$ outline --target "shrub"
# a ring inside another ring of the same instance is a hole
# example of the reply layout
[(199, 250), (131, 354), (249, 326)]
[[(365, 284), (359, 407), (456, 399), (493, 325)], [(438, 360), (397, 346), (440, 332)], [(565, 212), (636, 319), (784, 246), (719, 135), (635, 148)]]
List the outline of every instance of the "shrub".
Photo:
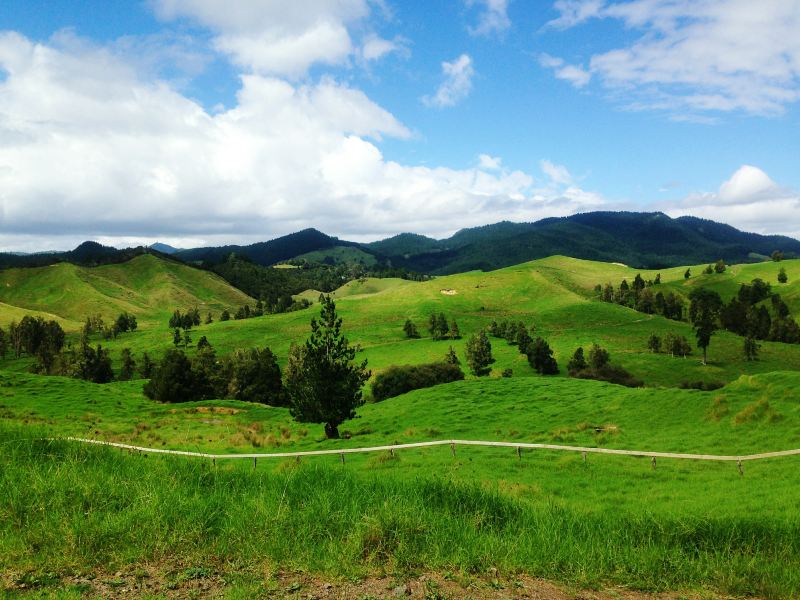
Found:
[(712, 381), (708, 382), (700, 381), (691, 382), (687, 381), (683, 381), (677, 386), (681, 389), (692, 389), (704, 391), (711, 391), (716, 390), (722, 388), (725, 384), (722, 382), (716, 382)]
[(627, 370), (620, 366), (606, 364), (601, 367), (593, 369), (588, 369), (569, 374), (577, 378), (604, 381), (628, 387), (644, 387), (644, 382), (631, 374)]
[(431, 387), (438, 384), (447, 383), (464, 379), (464, 375), (461, 369), (456, 365), (443, 362), (417, 365), (392, 366), (376, 376), (372, 386), (372, 393), (375, 401), (380, 401), (403, 394), (416, 389)]

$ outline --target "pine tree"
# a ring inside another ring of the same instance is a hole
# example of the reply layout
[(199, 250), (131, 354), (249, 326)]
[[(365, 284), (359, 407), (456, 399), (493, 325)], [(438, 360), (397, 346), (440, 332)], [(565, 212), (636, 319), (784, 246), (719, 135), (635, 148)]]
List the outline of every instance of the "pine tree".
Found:
[(466, 344), (466, 359), (472, 373), (478, 376), (487, 375), (490, 371), (490, 366), (494, 361), (492, 354), (491, 344), (484, 330), (480, 330), (478, 333), (470, 337)]
[(416, 325), (409, 319), (407, 319), (404, 325), (403, 330), (407, 338), (419, 338), (420, 336), (417, 329)]
[(362, 387), (370, 375), (365, 359), (360, 365), (354, 362), (356, 349), (351, 346), (341, 330), (342, 320), (336, 313), (335, 304), (330, 296), (320, 295), (319, 301), (321, 305), (320, 318), (311, 320), (311, 334), (305, 343), (302, 353), (297, 359), (298, 364), (287, 370), (286, 387), (290, 403), (290, 412), (297, 421), (325, 423), (326, 438), (339, 438), (338, 426), (344, 421), (355, 417), (355, 409), (363, 404)]
[(119, 375), (119, 380), (129, 380), (133, 377), (136, 367), (136, 363), (129, 348), (124, 348), (121, 352), (122, 364)]
[(684, 274), (684, 279), (687, 280), (691, 277), (691, 272), (690, 268), (687, 268)]
[(781, 267), (777, 279), (779, 283), (784, 284), (788, 282), (788, 277), (785, 268)]
[(752, 361), (757, 360), (757, 357), (760, 346), (753, 337), (745, 337), (743, 347), (744, 356), (747, 361)]
[(584, 351), (582, 347), (578, 347), (572, 357), (568, 364), (567, 368), (570, 373), (579, 372), (586, 369), (588, 365), (585, 359)]
[(648, 343), (647, 345), (649, 350), (654, 353), (659, 353), (661, 349), (661, 338), (655, 334), (651, 334), (648, 339)]
[(547, 342), (542, 337), (537, 337), (530, 346), (530, 351), (528, 355), (529, 364), (539, 373), (543, 375), (553, 375), (558, 374), (559, 370), (551, 348)]
[(456, 321), (452, 319), (449, 326), (449, 335), (450, 339), (455, 339), (453, 340), (461, 339), (460, 331)]
[(453, 347), (450, 346), (444, 360), (445, 363), (460, 366), (461, 362), (458, 357)]
[(703, 365), (707, 364), (707, 350), (712, 336), (718, 328), (717, 323), (722, 305), (721, 297), (715, 292), (704, 288), (697, 288), (690, 293), (690, 303), (689, 316), (695, 331), (698, 348), (703, 349)]

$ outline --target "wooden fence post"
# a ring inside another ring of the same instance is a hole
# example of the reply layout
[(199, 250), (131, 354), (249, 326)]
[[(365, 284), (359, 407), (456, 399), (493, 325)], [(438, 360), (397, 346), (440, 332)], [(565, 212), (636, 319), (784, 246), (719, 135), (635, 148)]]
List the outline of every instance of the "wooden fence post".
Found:
[(743, 470), (742, 461), (740, 460), (737, 461), (737, 465), (739, 472), (740, 476), (743, 476)]
[(345, 457), (344, 453), (341, 453), (340, 455), (341, 459), (341, 462), (344, 466), (345, 462)]
[(519, 459), (521, 460), (521, 449), (518, 445), (516, 449), (518, 458)]
[(653, 455), (651, 463), (652, 465), (652, 469), (655, 470), (656, 468), (656, 457), (654, 456)]
[(455, 444), (451, 442), (450, 447), (451, 445), (451, 452), (453, 457), (455, 457), (456, 452), (455, 451)]

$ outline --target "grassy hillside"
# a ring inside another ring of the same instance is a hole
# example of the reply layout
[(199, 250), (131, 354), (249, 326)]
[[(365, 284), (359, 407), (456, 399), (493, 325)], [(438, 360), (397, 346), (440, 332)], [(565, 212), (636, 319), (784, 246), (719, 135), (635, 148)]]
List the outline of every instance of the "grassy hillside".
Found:
[(315, 262), (330, 264), (361, 264), (367, 267), (371, 267), (377, 265), (377, 260), (375, 256), (353, 246), (333, 246), (335, 247), (304, 253), (293, 258), (298, 259), (302, 259)]
[[(619, 265), (558, 257), (553, 257), (488, 273), (474, 272), (437, 278), (427, 282), (384, 279), (351, 282), (336, 293), (337, 305), (350, 341), (359, 344), (374, 373), (394, 364), (411, 364), (441, 360), (451, 343), (463, 360), (466, 338), (494, 320), (508, 319), (522, 322), (549, 341), (563, 370), (577, 346), (589, 347), (596, 342), (610, 350), (613, 363), (620, 364), (650, 385), (676, 385), (684, 381), (733, 381), (741, 375), (800, 368), (800, 346), (762, 342), (759, 361), (748, 362), (743, 359), (742, 338), (723, 331), (714, 335), (709, 351), (709, 366), (701, 366), (697, 353), (684, 359), (646, 352), (647, 337), (651, 334), (679, 333), (694, 342), (691, 326), (596, 300), (593, 291), (594, 284), (632, 279), (638, 271)], [(238, 321), (219, 322), (194, 328), (193, 339), (205, 335), (220, 354), (236, 348), (269, 345), (283, 362), (291, 342), (301, 342), (309, 333), (309, 320), (318, 313), (314, 305), (308, 310)], [(662, 289), (687, 294), (694, 285), (713, 285), (725, 295), (735, 294), (740, 281), (777, 276), (777, 262), (730, 267), (724, 274), (683, 279), (684, 267), (661, 271)], [(115, 352), (128, 345), (137, 355), (144, 351), (159, 354), (172, 346), (172, 336), (165, 322), (157, 322), (108, 345)], [(516, 376), (535, 376), (525, 357), (503, 340), (492, 338), (495, 375), (510, 367)], [(434, 341), (427, 337), (427, 322), (430, 312), (441, 312), (457, 320), (464, 340)], [(797, 296), (800, 283), (800, 261), (782, 261), (790, 279), (784, 287), (776, 283), (774, 288), (786, 296), (794, 315), (800, 315)], [(424, 338), (412, 340), (404, 338), (402, 326), (407, 317), (415, 321)], [(692, 273), (700, 273), (705, 265), (691, 266)], [(656, 271), (643, 272), (643, 277), (654, 278)]]
[(128, 311), (143, 321), (164, 320), (176, 308), (183, 309), (196, 306), (202, 311), (211, 310), (215, 312), (253, 302), (248, 296), (231, 286), (218, 276), (174, 262), (162, 260), (152, 255), (142, 255), (124, 263), (90, 268), (63, 263), (42, 267), (0, 271), (0, 303), (0, 322), (18, 319), (23, 311), (42, 312), (55, 315), (73, 329), (89, 315), (98, 313), (108, 319), (115, 318), (121, 311)]

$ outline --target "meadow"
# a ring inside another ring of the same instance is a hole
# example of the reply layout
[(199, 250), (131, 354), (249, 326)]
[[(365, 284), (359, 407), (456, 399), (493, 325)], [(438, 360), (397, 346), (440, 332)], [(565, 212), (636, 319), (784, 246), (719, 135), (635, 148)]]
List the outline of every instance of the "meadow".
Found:
[[(464, 340), (405, 339), (401, 324), (410, 317), (423, 332), (431, 311), (456, 319), (465, 338), (493, 320), (521, 320), (549, 341), (563, 370), (559, 377), (538, 377), (515, 347), (493, 338), (493, 375), (416, 391), (359, 409), (357, 418), (342, 425), (344, 440), (325, 440), (321, 425), (294, 422), (286, 409), (228, 400), (163, 405), (144, 398), (141, 380), (98, 385), (78, 380), (24, 373), (29, 361), (6, 359), (0, 372), (0, 496), (0, 566), (7, 588), (20, 592), (18, 581), (39, 582), (39, 592), (81, 597), (64, 582), (71, 573), (123, 570), (154, 564), (172, 573), (198, 568), (227, 575), (231, 594), (267, 594), (264, 572), (286, 570), (350, 579), (385, 574), (400, 578), (428, 571), (480, 578), (495, 568), (506, 585), (522, 574), (592, 589), (615, 585), (641, 590), (788, 598), (800, 595), (799, 457), (747, 462), (741, 476), (735, 464), (660, 460), (654, 470), (648, 459), (545, 451), (515, 452), (512, 448), (438, 447), (377, 454), (319, 457), (300, 460), (218, 461), (138, 455), (43, 438), (79, 436), (159, 448), (238, 453), (350, 448), (441, 439), (500, 440), (629, 449), (738, 455), (800, 447), (800, 347), (763, 342), (758, 362), (743, 360), (740, 337), (720, 331), (713, 337), (706, 368), (696, 354), (684, 359), (646, 351), (649, 333), (677, 332), (693, 340), (690, 326), (596, 300), (594, 284), (632, 280), (637, 271), (622, 266), (555, 257), (489, 273), (473, 272), (421, 282), (385, 279), (350, 282), (334, 294), (346, 332), (372, 369), (441, 359), (451, 343), (463, 359)], [(68, 302), (55, 286), (45, 293), (14, 270), (0, 273), (0, 300), (17, 310), (39, 310), (76, 324), (97, 310), (109, 319), (122, 307), (140, 316), (141, 328), (107, 343), (116, 355), (123, 347), (157, 356), (173, 345), (166, 321), (174, 308), (233, 309), (247, 297), (199, 271), (142, 256), (127, 264), (84, 271), (68, 265), (73, 288)], [(269, 345), (283, 362), (290, 342), (305, 339), (316, 305), (304, 311), (196, 326), (191, 337), (206, 336), (220, 355), (240, 347)], [(800, 261), (783, 261), (790, 283), (776, 284), (777, 264), (734, 265), (722, 274), (682, 277), (686, 267), (661, 271), (662, 288), (685, 295), (695, 285), (709, 285), (727, 298), (756, 276), (770, 282), (797, 315)], [(646, 381), (648, 387), (635, 389), (566, 377), (564, 366), (575, 348), (597, 342), (609, 349), (613, 360)], [(676, 389), (678, 382), (698, 380), (726, 382), (726, 387), (710, 392)], [(157, 275), (173, 287), (157, 301), (149, 301), (148, 278)], [(513, 377), (498, 376), (511, 367)]]

